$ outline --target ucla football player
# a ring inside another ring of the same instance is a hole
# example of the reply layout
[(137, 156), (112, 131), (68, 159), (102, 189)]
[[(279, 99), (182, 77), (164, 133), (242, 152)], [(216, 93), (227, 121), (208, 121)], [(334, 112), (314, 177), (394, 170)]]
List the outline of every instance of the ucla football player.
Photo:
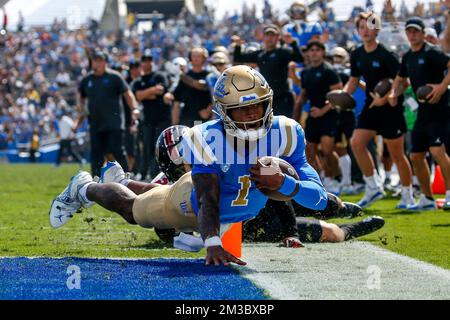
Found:
[[(303, 128), (295, 121), (282, 116), (273, 116), (272, 107), (273, 92), (261, 74), (247, 66), (234, 66), (224, 71), (216, 84), (214, 93), (215, 107), (220, 119), (202, 124), (184, 132), (180, 151), (186, 164), (192, 165), (192, 169), (171, 186), (141, 184), (147, 191), (138, 195), (132, 189), (140, 189), (140, 182), (133, 182), (133, 188), (125, 187), (131, 183), (125, 176), (121, 183), (95, 183), (88, 172), (80, 172), (72, 178), (67, 188), (53, 201), (50, 211), (50, 222), (54, 228), (64, 225), (77, 212), (96, 203), (107, 209), (119, 213), (127, 222), (149, 228), (169, 229), (174, 228), (180, 231), (199, 231), (207, 249), (206, 264), (227, 265), (231, 262), (241, 265), (246, 263), (222, 249), (221, 236), (231, 223), (247, 220), (256, 216), (265, 205), (268, 199), (259, 189), (275, 190), (291, 198), (304, 207), (322, 211), (327, 205), (328, 197), (318, 175), (306, 160)], [(265, 156), (272, 156), (284, 159), (297, 170), (299, 181), (284, 174), (276, 163), (267, 164), (259, 159)]]

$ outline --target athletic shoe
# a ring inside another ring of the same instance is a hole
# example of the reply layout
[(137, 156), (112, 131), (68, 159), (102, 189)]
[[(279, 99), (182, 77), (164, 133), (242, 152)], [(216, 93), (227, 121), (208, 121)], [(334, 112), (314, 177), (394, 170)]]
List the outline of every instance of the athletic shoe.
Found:
[(384, 218), (377, 216), (373, 216), (367, 218), (362, 221), (350, 224), (338, 225), (346, 234), (345, 240), (348, 240), (360, 237), (371, 233), (383, 227), (385, 223)]
[(339, 209), (338, 217), (350, 218), (354, 218), (363, 214), (363, 212), (362, 208), (358, 205), (353, 203), (347, 202), (343, 202), (343, 207)]
[(340, 186), (338, 181), (334, 179), (327, 177), (323, 180), (323, 183), (326, 191), (335, 195), (339, 196), (340, 194)]
[(443, 210), (446, 211), (450, 211), (450, 199), (446, 199), (443, 206)]
[(92, 176), (88, 173), (84, 171), (80, 171), (74, 176), (71, 179), (68, 186), (64, 190), (64, 191), (53, 200), (49, 214), (51, 227), (58, 228), (64, 225), (72, 218), (75, 213), (81, 212), (81, 211), (84, 206), (86, 208), (92, 205), (81, 200), (78, 195), (79, 191), (85, 184), (93, 181)]
[(350, 184), (348, 185), (341, 185), (340, 187), (340, 191), (341, 195), (345, 194), (346, 195), (351, 195), (355, 194), (354, 191), (354, 189), (352, 185)]
[(434, 199), (429, 199), (423, 194), (421, 194), (418, 202), (414, 204), (407, 207), (408, 210), (412, 210), (416, 211), (423, 210), (436, 210), (437, 208)]
[(414, 197), (408, 193), (406, 192), (402, 192), (401, 194), (401, 198), (400, 202), (396, 205), (396, 209), (406, 209), (410, 206), (413, 206), (415, 203)]
[(128, 179), (127, 175), (124, 171), (120, 164), (116, 161), (107, 161), (101, 169), (100, 181), (98, 182), (103, 183), (109, 183), (113, 182), (120, 183), (125, 180)]
[(361, 183), (354, 183), (353, 186), (353, 194), (357, 194), (362, 193), (365, 189), (365, 184)]
[(361, 208), (365, 208), (369, 206), (375, 202), (376, 201), (381, 199), (385, 197), (385, 193), (382, 187), (370, 188), (366, 185), (364, 197), (358, 202), (358, 204)]

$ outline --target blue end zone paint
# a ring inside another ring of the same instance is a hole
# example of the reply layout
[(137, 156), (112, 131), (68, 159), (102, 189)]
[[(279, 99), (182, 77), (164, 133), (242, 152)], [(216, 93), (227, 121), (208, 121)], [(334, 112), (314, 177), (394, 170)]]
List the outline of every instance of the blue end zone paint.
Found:
[[(205, 267), (203, 260), (175, 259), (123, 260), (71, 258), (56, 259), (47, 258), (2, 258), (0, 262), (0, 299), (28, 299), (32, 300), (49, 299), (53, 300), (92, 299), (160, 299), (164, 300), (183, 299), (202, 299), (206, 300), (231, 299), (256, 300), (265, 298), (262, 290), (256, 287), (249, 281), (243, 278), (233, 269), (225, 267)], [(75, 265), (79, 267), (81, 272), (81, 290), (74, 289), (69, 290), (66, 283), (69, 276), (66, 271), (70, 265)]]

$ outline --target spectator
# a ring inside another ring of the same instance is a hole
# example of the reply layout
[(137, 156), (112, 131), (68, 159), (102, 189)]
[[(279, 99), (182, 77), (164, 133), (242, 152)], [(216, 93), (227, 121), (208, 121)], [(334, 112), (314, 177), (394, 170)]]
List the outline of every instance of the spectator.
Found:
[(406, 123), (403, 113), (403, 97), (395, 107), (388, 106), (387, 95), (383, 97), (377, 96), (373, 93), (375, 87), (381, 80), (394, 78), (398, 71), (400, 66), (398, 59), (395, 54), (389, 51), (376, 40), (381, 26), (381, 22), (378, 16), (372, 12), (361, 12), (355, 20), (356, 27), (364, 44), (351, 53), (351, 77), (343, 89), (350, 94), (354, 93), (359, 86), (361, 76), (365, 81), (366, 101), (363, 111), (359, 114), (357, 127), (352, 135), (351, 146), (359, 166), (364, 175), (366, 185), (365, 194), (358, 204), (362, 207), (366, 207), (385, 196), (384, 189), (375, 167), (374, 161), (369, 152), (367, 146), (374, 137), (378, 134), (382, 136), (388, 147), (390, 154), (398, 169), (402, 186), (402, 197), (396, 208), (403, 209), (414, 203), (412, 184), (412, 171), (409, 163), (404, 153), (404, 135), (406, 131)]
[(291, 61), (299, 62), (303, 62), (303, 58), (296, 41), (288, 34), (283, 40), (290, 45), (291, 49), (283, 48), (279, 47), (280, 33), (279, 28), (272, 24), (264, 27), (264, 48), (260, 50), (245, 54), (241, 52), (242, 39), (238, 36), (234, 36), (233, 41), (235, 45), (234, 50), (234, 63), (257, 63), (261, 73), (266, 79), (274, 92), (273, 102), (275, 115), (283, 115), (291, 118), (293, 113), (294, 99), (293, 95), (290, 90), (288, 80), (288, 66)]
[[(92, 72), (83, 78), (79, 86), (80, 98), (79, 108), (80, 116), (75, 126), (75, 131), (82, 123), (82, 121), (87, 115), (90, 127), (91, 155), (91, 166), (92, 174), (100, 177), (100, 169), (106, 157), (110, 160), (114, 159), (118, 161), (125, 170), (128, 170), (124, 145), (124, 131), (125, 127), (124, 120), (123, 107), (121, 103), (121, 96), (125, 97), (129, 108), (133, 110), (134, 116), (138, 116), (137, 103), (131, 91), (125, 81), (119, 73), (107, 68), (107, 62), (108, 58), (105, 52), (97, 50), (93, 53), (92, 60)], [(87, 110), (83, 109), (87, 99)]]
[(40, 144), (39, 129), (34, 127), (31, 139), (29, 152), (30, 156), (30, 161), (31, 163), (35, 163), (36, 161), (36, 154), (39, 150)]
[(436, 208), (432, 194), (429, 169), (425, 157), (429, 150), (435, 161), (440, 165), (445, 181), (446, 193), (444, 210), (450, 210), (450, 159), (446, 152), (445, 143), (449, 136), (449, 126), (450, 118), (448, 85), (450, 85), (450, 58), (439, 49), (425, 42), (425, 25), (422, 19), (415, 17), (406, 22), (405, 29), (411, 48), (403, 57), (400, 70), (395, 80), (394, 87), (389, 97), (390, 103), (395, 105), (398, 98), (408, 86), (408, 79), (415, 93), (420, 86), (429, 85), (433, 89), (426, 102), (419, 102), (419, 108), (412, 134), (412, 148), (411, 159), (420, 184), (421, 194), (418, 203), (411, 205), (408, 209), (419, 210), (427, 210)]
[(283, 33), (290, 34), (297, 42), (300, 47), (305, 46), (312, 40), (320, 40), (323, 33), (323, 30), (320, 24), (316, 22), (314, 23), (307, 23), (308, 8), (306, 4), (296, 1), (289, 7), (288, 14), (291, 19), (291, 23), (285, 25), (283, 29)]
[[(207, 49), (196, 47), (189, 54), (192, 67), (186, 74), (181, 74), (179, 82), (173, 93), (175, 101), (172, 110), (172, 125), (180, 124), (192, 127), (196, 121), (205, 121), (210, 119), (212, 112), (212, 101), (206, 80), (209, 72), (204, 68), (208, 58), (208, 54)], [(182, 109), (180, 104), (184, 105)]]
[(154, 153), (156, 141), (162, 131), (171, 125), (171, 113), (170, 106), (164, 103), (163, 97), (167, 90), (169, 85), (166, 77), (163, 73), (153, 71), (153, 57), (150, 50), (145, 50), (141, 60), (142, 71), (143, 75), (135, 80), (132, 84), (132, 89), (136, 96), (138, 101), (142, 102), (143, 108), (143, 137), (144, 147), (141, 171), (142, 177), (146, 177), (149, 171), (151, 177), (155, 177), (158, 171), (154, 157)]
[(59, 117), (58, 120), (59, 136), (60, 140), (59, 145), (60, 146), (58, 156), (56, 162), (56, 166), (59, 166), (61, 163), (62, 157), (66, 154), (73, 157), (80, 165), (83, 163), (83, 159), (78, 153), (74, 151), (72, 147), (72, 143), (74, 140), (74, 135), (73, 131), (74, 123), (73, 119), (68, 115), (62, 112)]

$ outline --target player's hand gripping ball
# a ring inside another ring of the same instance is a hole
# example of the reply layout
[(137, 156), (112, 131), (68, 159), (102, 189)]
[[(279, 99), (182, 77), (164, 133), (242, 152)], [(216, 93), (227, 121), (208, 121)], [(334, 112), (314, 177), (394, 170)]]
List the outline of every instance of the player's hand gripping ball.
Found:
[(289, 201), (291, 198), (279, 192), (278, 191), (284, 181), (285, 175), (289, 175), (299, 181), (299, 177), (294, 167), (286, 161), (279, 158), (269, 156), (258, 159), (256, 164), (250, 169), (250, 178), (261, 192), (271, 199), (279, 201)]

